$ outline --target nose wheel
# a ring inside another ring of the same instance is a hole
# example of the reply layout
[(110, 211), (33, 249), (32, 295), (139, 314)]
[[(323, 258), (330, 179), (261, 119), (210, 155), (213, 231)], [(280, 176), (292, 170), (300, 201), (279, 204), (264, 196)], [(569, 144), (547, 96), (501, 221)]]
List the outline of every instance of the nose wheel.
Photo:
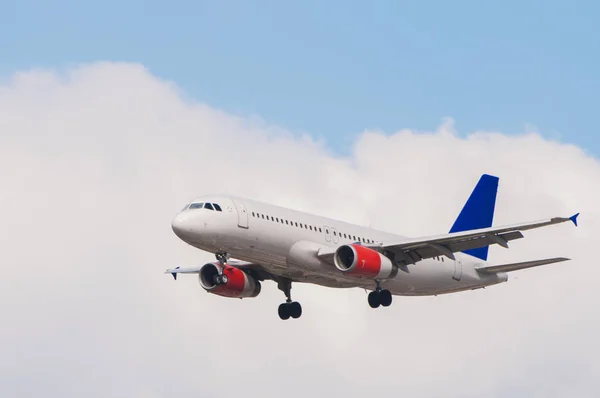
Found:
[(217, 286), (223, 285), (227, 284), (228, 280), (228, 276), (223, 273), (224, 274), (218, 275), (220, 274), (214, 275), (213, 279), (213, 283)]
[(291, 280), (287, 279), (281, 279), (278, 283), (278, 288), (283, 291), (286, 296), (286, 302), (279, 305), (278, 312), (280, 319), (285, 320), (291, 318), (295, 319), (299, 318), (302, 314), (302, 308), (299, 302), (292, 301), (291, 296)]
[(390, 291), (386, 289), (382, 289), (380, 281), (377, 281), (377, 286), (375, 291), (371, 291), (368, 296), (368, 303), (371, 308), (377, 308), (380, 306), (387, 307), (391, 305), (392, 301), (392, 296)]

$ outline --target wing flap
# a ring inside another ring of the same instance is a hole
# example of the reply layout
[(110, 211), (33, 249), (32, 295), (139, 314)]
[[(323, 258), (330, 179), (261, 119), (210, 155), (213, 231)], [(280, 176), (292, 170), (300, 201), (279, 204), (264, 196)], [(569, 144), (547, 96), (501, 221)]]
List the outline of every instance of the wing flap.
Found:
[(557, 257), (558, 258), (553, 258), (536, 260), (516, 263), (503, 264), (497, 265), (485, 265), (474, 268), (479, 272), (490, 273), (509, 272), (549, 264), (571, 260), (569, 258)]
[[(450, 257), (445, 249), (448, 249), (450, 253), (462, 252), (469, 249), (491, 245), (497, 243), (497, 239), (491, 237), (483, 234), (482, 236), (470, 239), (460, 240), (450, 243), (444, 245), (436, 242), (431, 242), (421, 245), (415, 246), (404, 250), (411, 250), (417, 254), (419, 260), (444, 255)], [(496, 237), (500, 237), (505, 242), (517, 239), (523, 238), (523, 234), (517, 230), (513, 232), (496, 235)]]

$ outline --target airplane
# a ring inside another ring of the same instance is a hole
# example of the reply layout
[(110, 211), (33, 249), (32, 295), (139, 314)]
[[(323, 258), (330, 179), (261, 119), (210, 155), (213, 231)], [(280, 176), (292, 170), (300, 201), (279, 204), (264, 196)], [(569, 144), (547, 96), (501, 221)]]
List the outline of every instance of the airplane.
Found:
[(508, 241), (523, 238), (523, 231), (571, 221), (576, 227), (579, 213), (569, 217), (556, 217), (543, 220), (496, 227), (492, 227), (499, 177), (483, 173), (448, 233), (432, 236), (411, 238), (236, 196), (226, 195), (208, 195), (199, 197), (187, 204), (172, 220), (172, 229), (179, 238), (193, 247), (215, 254), (216, 260), (200, 266), (178, 267), (165, 270), (176, 280), (178, 274), (198, 274), (200, 286), (207, 292), (229, 298), (255, 298), (261, 293), (261, 281), (274, 281), (287, 298), (278, 308), (278, 316), (283, 320), (300, 318), (302, 311), (300, 303), (291, 299), (292, 283), (308, 283), (334, 288), (361, 288), (370, 291), (367, 302), (371, 308), (391, 306), (393, 296), (420, 296), (445, 294), (477, 289), (506, 282), (508, 278), (508, 272), (570, 260), (564, 257), (558, 257), (504, 264), (497, 264), (488, 261), (488, 247), (495, 244), (508, 249)]

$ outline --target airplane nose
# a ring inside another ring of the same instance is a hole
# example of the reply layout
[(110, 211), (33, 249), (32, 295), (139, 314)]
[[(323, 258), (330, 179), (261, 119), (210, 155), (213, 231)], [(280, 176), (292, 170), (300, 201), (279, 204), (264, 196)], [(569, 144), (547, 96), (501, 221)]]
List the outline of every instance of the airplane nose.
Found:
[(175, 234), (179, 237), (181, 238), (189, 228), (186, 228), (185, 216), (182, 214), (178, 214), (178, 215), (174, 217), (171, 223), (172, 229)]

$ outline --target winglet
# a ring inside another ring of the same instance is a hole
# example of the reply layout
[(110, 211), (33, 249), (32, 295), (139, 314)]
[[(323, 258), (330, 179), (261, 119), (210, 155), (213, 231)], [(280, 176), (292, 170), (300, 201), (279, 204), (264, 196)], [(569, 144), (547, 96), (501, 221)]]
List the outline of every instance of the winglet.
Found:
[[(175, 280), (177, 280), (177, 272), (170, 272), (174, 279)], [(180, 268), (179, 266), (174, 269), (175, 270), (176, 270)], [(172, 270), (167, 270), (166, 274), (167, 273), (170, 273), (168, 272)]]
[(578, 225), (577, 219), (580, 213), (576, 213), (576, 214), (570, 217), (569, 219), (573, 222), (575, 226), (579, 226)]

